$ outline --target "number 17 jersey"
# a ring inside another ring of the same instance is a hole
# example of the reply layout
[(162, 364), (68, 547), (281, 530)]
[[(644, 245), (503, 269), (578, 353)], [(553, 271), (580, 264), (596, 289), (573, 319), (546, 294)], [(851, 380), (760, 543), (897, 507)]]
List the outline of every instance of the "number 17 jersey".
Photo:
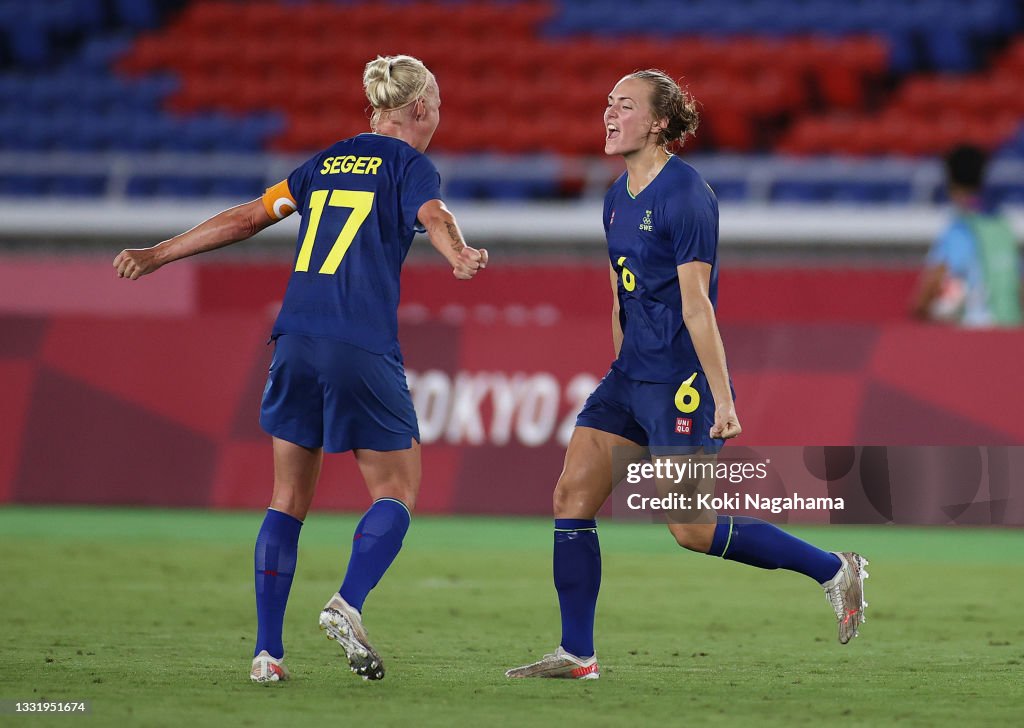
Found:
[(392, 137), (367, 133), (340, 141), (314, 156), (291, 173), (287, 179), (267, 190), (263, 197), (264, 208), (274, 220), (296, 211), (302, 216), (296, 244), (295, 263), (272, 335), (295, 333), (338, 339), (380, 355), (397, 349), (397, 312), (400, 295), (400, 271), (418, 227), (417, 214), (424, 202), (440, 198), (440, 175), (430, 160), (407, 143)]

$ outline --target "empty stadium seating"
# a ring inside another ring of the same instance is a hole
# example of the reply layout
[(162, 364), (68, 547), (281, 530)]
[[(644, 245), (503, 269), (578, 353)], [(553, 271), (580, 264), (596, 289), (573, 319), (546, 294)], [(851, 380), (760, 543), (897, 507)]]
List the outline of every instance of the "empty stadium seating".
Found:
[[(1024, 73), (1024, 18), (1014, 0), (929, 1), (843, 0), (634, 0), (627, 6), (617, 0), (433, 1), (50, 0), (44, 3), (0, 0), (0, 145), (3, 151), (127, 153), (148, 152), (305, 153), (368, 127), (360, 80), (363, 64), (378, 53), (408, 52), (424, 59), (441, 81), (444, 118), (431, 151), (453, 154), (524, 155), (554, 175), (548, 178), (465, 177), (451, 180), (449, 194), (502, 199), (572, 194), (578, 185), (558, 177), (557, 164), (545, 166), (536, 160), (601, 154), (603, 99), (618, 76), (640, 67), (657, 66), (684, 80), (702, 106), (702, 126), (687, 147), (696, 152), (927, 156), (939, 154), (956, 141), (972, 140), (1009, 157), (1024, 157), (1024, 95), (1018, 92)], [(910, 197), (908, 180), (819, 181), (795, 179), (772, 184), (771, 197), (776, 200), (905, 201)], [(195, 196), (257, 191), (263, 181), (248, 175), (205, 177), (184, 175), (130, 179), (126, 194)], [(0, 194), (19, 194), (21, 189), (66, 195), (103, 194), (104, 182), (83, 174), (72, 177), (0, 173)], [(721, 179), (718, 193), (728, 200), (749, 195), (748, 180)], [(1001, 194), (1010, 201), (1024, 197), (1024, 191), (1009, 185)]]

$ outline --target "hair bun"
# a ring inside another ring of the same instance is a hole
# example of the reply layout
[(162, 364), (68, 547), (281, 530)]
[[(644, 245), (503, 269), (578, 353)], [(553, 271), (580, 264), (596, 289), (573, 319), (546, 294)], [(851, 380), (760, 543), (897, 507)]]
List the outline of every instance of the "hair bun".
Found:
[(379, 56), (365, 66), (363, 78), (364, 88), (368, 100), (377, 113), (401, 109), (423, 95), (431, 77), (430, 72), (420, 60), (405, 54), (386, 57)]

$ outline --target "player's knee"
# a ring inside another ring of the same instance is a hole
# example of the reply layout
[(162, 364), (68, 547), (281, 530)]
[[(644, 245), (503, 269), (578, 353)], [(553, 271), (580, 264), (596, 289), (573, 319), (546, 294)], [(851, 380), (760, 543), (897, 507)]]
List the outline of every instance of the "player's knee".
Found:
[(591, 503), (592, 499), (589, 493), (581, 482), (568, 479), (563, 476), (558, 482), (553, 493), (553, 512), (555, 518), (582, 518), (589, 519), (595, 517), (597, 508)]
[(305, 519), (310, 507), (312, 499), (312, 491), (307, 492), (301, 489), (292, 488), (278, 484), (275, 487), (269, 507), (275, 510), (289, 515), (301, 521)]
[(669, 529), (679, 546), (692, 551), (703, 553), (707, 553), (710, 549), (714, 534), (714, 526), (701, 524), (674, 524), (669, 524)]
[(374, 500), (389, 498), (401, 501), (408, 508), (410, 512), (414, 510), (418, 494), (419, 486), (418, 480), (396, 477), (372, 484), (369, 489)]

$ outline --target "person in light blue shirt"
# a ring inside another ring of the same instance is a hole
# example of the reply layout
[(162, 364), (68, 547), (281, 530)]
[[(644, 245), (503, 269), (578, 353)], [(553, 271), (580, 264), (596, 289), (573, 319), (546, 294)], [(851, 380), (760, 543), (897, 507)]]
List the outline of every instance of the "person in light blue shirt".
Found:
[(912, 304), (912, 314), (918, 319), (954, 323), (967, 328), (1019, 326), (1022, 322), (1020, 299), (1021, 264), (1014, 235), (1005, 217), (986, 204), (982, 192), (987, 156), (981, 149), (968, 145), (961, 145), (952, 150), (945, 159), (949, 195), (954, 207), (954, 217), (936, 240), (928, 254), (923, 274)]

